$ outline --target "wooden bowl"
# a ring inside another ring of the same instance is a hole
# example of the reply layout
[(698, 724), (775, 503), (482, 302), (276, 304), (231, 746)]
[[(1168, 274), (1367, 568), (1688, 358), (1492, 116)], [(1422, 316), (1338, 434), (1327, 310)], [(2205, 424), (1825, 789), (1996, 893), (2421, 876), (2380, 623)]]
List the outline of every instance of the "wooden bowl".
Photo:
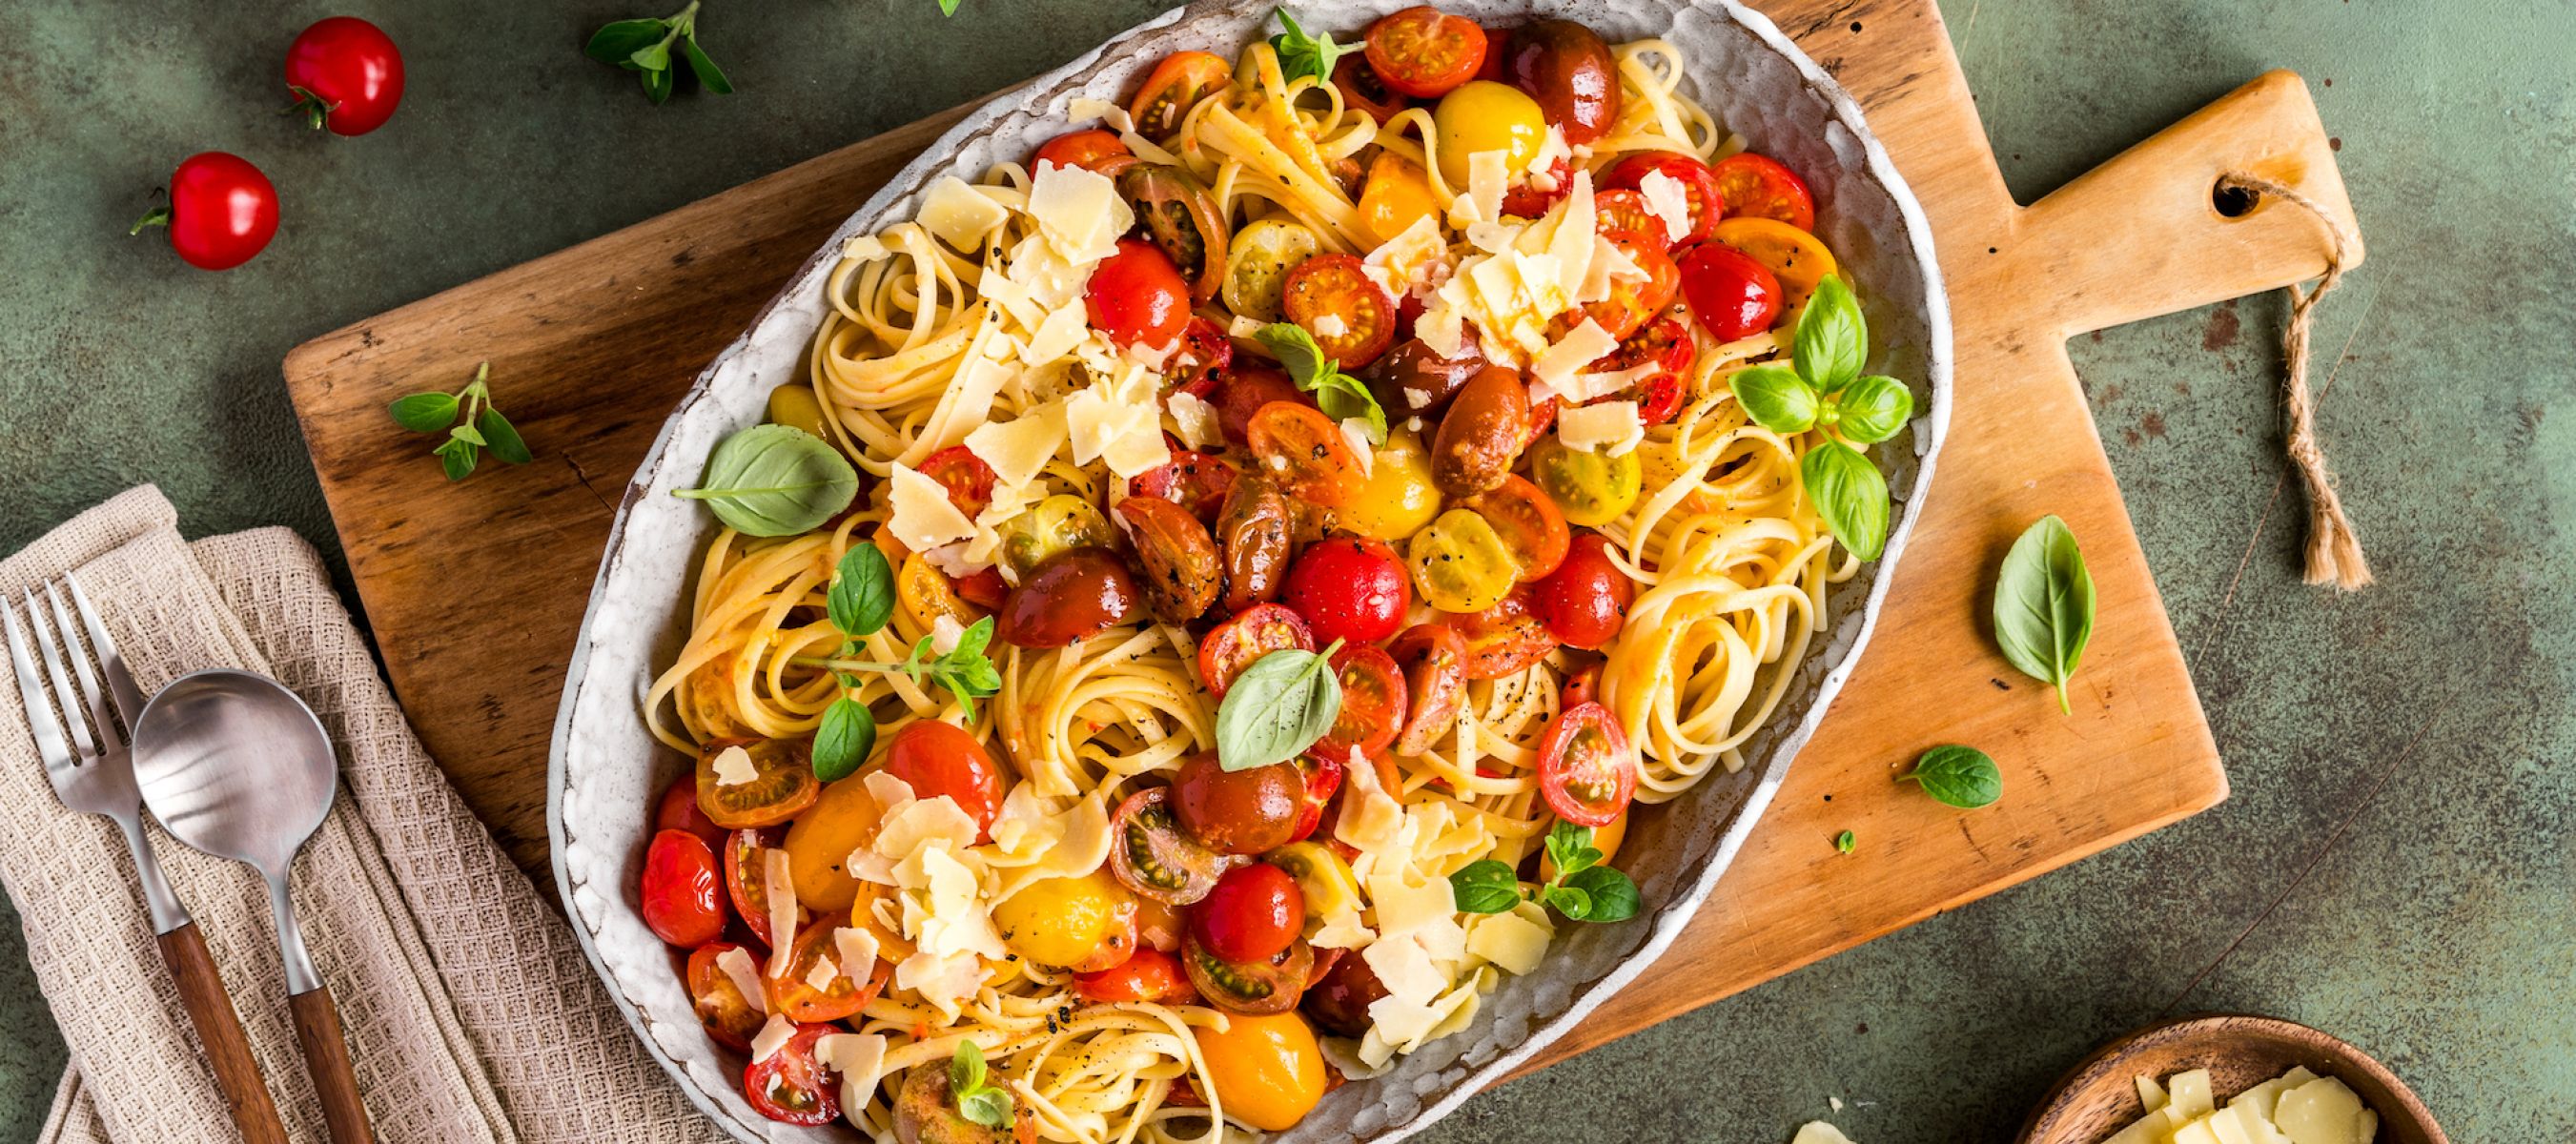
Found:
[(2207, 1068), (2218, 1104), (2256, 1084), (2276, 1078), (2296, 1065), (2343, 1081), (2379, 1116), (2378, 1144), (2448, 1144), (2448, 1138), (2421, 1101), (2393, 1072), (2354, 1046), (2316, 1029), (2278, 1018), (2231, 1014), (2188, 1017), (2152, 1025), (2119, 1037), (2094, 1052), (2062, 1077), (2024, 1126), (2018, 1144), (2098, 1144), (2144, 1114), (2133, 1078), (2147, 1074), (2162, 1082), (2173, 1073)]

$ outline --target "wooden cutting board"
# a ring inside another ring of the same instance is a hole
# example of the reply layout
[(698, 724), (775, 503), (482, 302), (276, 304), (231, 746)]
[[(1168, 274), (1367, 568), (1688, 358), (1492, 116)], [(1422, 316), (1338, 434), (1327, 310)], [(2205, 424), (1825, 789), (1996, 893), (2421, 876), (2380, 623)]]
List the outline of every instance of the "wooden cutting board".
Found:
[[(1931, 0), (1783, 0), (1762, 6), (1856, 96), (1931, 218), (1956, 324), (1956, 407), (1931, 497), (1864, 660), (1697, 922), (1654, 969), (1546, 1055), (1557, 1060), (2202, 810), (2227, 796), (2227, 779), (2063, 344), (2074, 334), (2282, 286), (2321, 273), (2326, 243), (2318, 222), (2287, 203), (2264, 202), (2232, 219), (2212, 205), (2219, 172), (2244, 169), (2297, 188), (2351, 225), (2349, 207), (2313, 104), (2296, 75), (2270, 73), (2025, 209), (2010, 199)], [(831, 230), (960, 114), (963, 108), (809, 161), (726, 193), (312, 340), (286, 358), (284, 373), (391, 680), (425, 743), (510, 853), (545, 885), (547, 747), (567, 658), (607, 533), (630, 476), (675, 400)], [(1992, 574), (2013, 539), (2031, 520), (2053, 511), (2071, 523), (2098, 583), (2099, 624), (2074, 688), (2074, 714), (2000, 659), (1985, 628)], [(389, 421), (385, 403), (433, 378), (462, 382), (488, 358), (537, 462), (487, 467), (459, 485), (438, 480), (423, 440)], [(2003, 764), (2006, 795), (1990, 809), (1959, 813), (1892, 781), (1922, 749), (1947, 741), (1980, 745)], [(1847, 828), (1860, 840), (1855, 855), (1837, 855), (1831, 840)]]

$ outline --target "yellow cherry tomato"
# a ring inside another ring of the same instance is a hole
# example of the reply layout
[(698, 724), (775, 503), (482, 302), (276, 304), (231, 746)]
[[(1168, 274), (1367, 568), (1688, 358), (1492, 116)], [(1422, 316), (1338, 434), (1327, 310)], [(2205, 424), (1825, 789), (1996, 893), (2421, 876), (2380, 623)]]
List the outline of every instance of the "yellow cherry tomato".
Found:
[(1635, 450), (1615, 457), (1565, 446), (1555, 435), (1543, 436), (1531, 449), (1532, 470), (1538, 486), (1548, 494), (1570, 524), (1596, 528), (1618, 519), (1634, 504), (1641, 492), (1641, 463)]
[(1815, 235), (1778, 220), (1753, 215), (1722, 220), (1711, 235), (1715, 241), (1752, 257), (1774, 273), (1783, 291), (1781, 313), (1786, 315), (1801, 307), (1823, 277), (1838, 273), (1838, 264), (1831, 253)]
[(896, 586), (897, 600), (921, 631), (931, 631), (938, 616), (946, 615), (961, 625), (970, 626), (983, 616), (982, 611), (962, 598), (947, 577), (918, 553), (904, 555), (897, 573)]
[(1106, 547), (1114, 544), (1118, 535), (1098, 506), (1078, 496), (1060, 493), (1047, 496), (1032, 508), (1002, 523), (996, 530), (1000, 543), (996, 554), (1018, 577), (1025, 577), (1048, 558), (1076, 547)]
[(1044, 879), (1031, 884), (993, 908), (992, 917), (1006, 947), (1022, 958), (1042, 965), (1091, 970), (1124, 961), (1135, 947), (1136, 897), (1103, 869), (1079, 877)]
[[(1628, 814), (1622, 813), (1607, 826), (1594, 828), (1591, 845), (1602, 852), (1601, 864), (1608, 865), (1615, 859), (1630, 821)], [(1539, 874), (1542, 882), (1554, 880), (1558, 874), (1553, 860), (1546, 857), (1543, 850)]]
[(1448, 510), (1410, 540), (1406, 551), (1413, 581), (1424, 601), (1440, 611), (1455, 613), (1479, 613), (1501, 602), (1517, 581), (1518, 567), (1497, 533), (1483, 515), (1461, 508)]
[(1324, 1062), (1312, 1028), (1294, 1010), (1266, 1016), (1228, 1015), (1225, 1031), (1197, 1026), (1192, 1030), (1208, 1069), (1218, 1102), (1226, 1116), (1263, 1131), (1282, 1131), (1294, 1127), (1319, 1102), (1326, 1085)]
[(1433, 114), (1438, 142), (1438, 162), (1444, 179), (1453, 191), (1463, 193), (1468, 185), (1470, 155), (1486, 151), (1505, 151), (1507, 171), (1519, 172), (1543, 143), (1547, 126), (1540, 105), (1523, 91), (1501, 83), (1479, 80), (1466, 83), (1442, 97)]
[(1418, 433), (1400, 428), (1392, 430), (1387, 441), (1373, 452), (1369, 475), (1355, 502), (1338, 510), (1337, 526), (1363, 536), (1393, 542), (1405, 539), (1429, 525), (1440, 509), (1440, 495), (1433, 481), (1430, 453)]
[(1422, 166), (1392, 152), (1380, 154), (1371, 165), (1358, 202), (1359, 227), (1375, 246), (1386, 243), (1411, 227), (1418, 219), (1437, 215), (1439, 207)]
[(1311, 229), (1294, 222), (1276, 218), (1255, 221), (1233, 234), (1227, 248), (1227, 273), (1220, 293), (1228, 309), (1236, 314), (1266, 323), (1280, 320), (1285, 280), (1290, 270), (1321, 251), (1321, 241)]
[(825, 421), (824, 409), (815, 390), (807, 384), (785, 384), (774, 388), (770, 393), (767, 404), (767, 418), (769, 422), (797, 428), (826, 441), (831, 440)]
[(874, 844), (881, 824), (881, 810), (865, 788), (858, 774), (825, 785), (816, 804), (793, 820), (782, 847), (790, 857), (791, 880), (799, 901), (815, 912), (849, 912), (863, 884), (848, 872), (845, 864), (853, 851)]
[(1288, 844), (1263, 856), (1263, 860), (1289, 873), (1299, 887), (1307, 918), (1316, 922), (1361, 906), (1360, 887), (1348, 863), (1328, 847), (1316, 842), (1307, 841)]

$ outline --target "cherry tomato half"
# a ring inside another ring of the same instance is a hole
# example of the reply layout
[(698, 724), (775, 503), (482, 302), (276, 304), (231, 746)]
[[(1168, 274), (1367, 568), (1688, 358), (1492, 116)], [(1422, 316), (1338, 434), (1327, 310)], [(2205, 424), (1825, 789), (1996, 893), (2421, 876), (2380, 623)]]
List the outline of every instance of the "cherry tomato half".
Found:
[(1434, 439), (1432, 457), (1434, 480), (1443, 492), (1462, 498), (1499, 486), (1517, 461), (1532, 418), (1528, 389), (1516, 370), (1496, 365), (1479, 371), (1460, 389), (1440, 423)]
[(1711, 168), (1693, 156), (1670, 152), (1651, 152), (1624, 157), (1605, 172), (1601, 185), (1608, 188), (1641, 191), (1647, 175), (1660, 174), (1681, 184), (1689, 209), (1688, 230), (1678, 239), (1671, 239), (1659, 216), (1654, 234), (1669, 248), (1708, 239), (1727, 210)]
[(1619, 519), (1633, 506), (1641, 492), (1642, 464), (1635, 450), (1612, 457), (1593, 450), (1577, 450), (1564, 445), (1558, 437), (1547, 437), (1536, 444), (1531, 451), (1532, 470), (1537, 484), (1544, 490), (1570, 524), (1598, 527)]
[(1354, 644), (1374, 643), (1396, 633), (1411, 602), (1405, 572), (1394, 551), (1382, 541), (1335, 536), (1310, 545), (1290, 564), (1281, 602), (1305, 619), (1316, 640), (1344, 640)]
[(848, 1032), (834, 1024), (798, 1024), (793, 1037), (766, 1058), (748, 1065), (743, 1080), (744, 1096), (754, 1109), (773, 1121), (803, 1126), (822, 1126), (840, 1118), (839, 1088), (817, 1056), (817, 1042), (825, 1036)]
[(1172, 787), (1148, 787), (1126, 797), (1112, 817), (1111, 830), (1110, 870), (1120, 883), (1145, 898), (1176, 906), (1188, 906), (1206, 897), (1224, 871), (1241, 861), (1201, 843), (1183, 828), (1173, 807)]
[(692, 948), (718, 938), (725, 925), (724, 887), (714, 850), (701, 838), (684, 830), (661, 830), (653, 837), (648, 849), (640, 886), (641, 912), (648, 927), (668, 944)]
[(1198, 1004), (1199, 999), (1179, 959), (1172, 954), (1144, 945), (1117, 966), (1095, 972), (1076, 974), (1073, 980), (1074, 991), (1088, 1000), (1105, 1003), (1126, 1002), (1149, 1002), (1165, 1004)]
[(1207, 527), (1180, 505), (1154, 497), (1130, 497), (1121, 501), (1114, 513), (1128, 532), (1141, 573), (1139, 580), (1149, 610), (1164, 623), (1183, 624), (1196, 619), (1215, 604), (1222, 583), (1218, 551)]
[(1467, 646), (1463, 672), (1469, 680), (1490, 680), (1515, 674), (1538, 662), (1559, 645), (1557, 639), (1536, 614), (1532, 586), (1519, 584), (1495, 605), (1474, 613), (1449, 617)]
[(1345, 370), (1357, 370), (1378, 358), (1393, 341), (1396, 305), (1389, 293), (1364, 274), (1361, 258), (1344, 254), (1321, 254), (1307, 259), (1289, 271), (1283, 286), (1282, 306), (1285, 318), (1312, 334), (1325, 355)]
[(1202, 99), (1232, 82), (1232, 66), (1223, 58), (1207, 52), (1179, 51), (1159, 62), (1129, 104), (1129, 111), (1138, 132), (1149, 139), (1164, 140), (1177, 133), (1187, 112)]
[(1250, 421), (1259, 410), (1271, 404), (1282, 402), (1314, 406), (1314, 398), (1297, 389), (1287, 374), (1268, 364), (1240, 363), (1223, 376), (1211, 400), (1216, 409), (1222, 434), (1229, 443), (1242, 446), (1248, 443)]
[(1614, 338), (1625, 340), (1670, 306), (1683, 280), (1673, 259), (1650, 242), (1642, 243), (1623, 237), (1613, 237), (1612, 243), (1648, 276), (1644, 279), (1615, 278), (1610, 281), (1610, 297), (1584, 305), (1580, 313), (1595, 320)]
[(1169, 501), (1180, 506), (1204, 523), (1214, 523), (1239, 473), (1233, 462), (1220, 455), (1173, 449), (1168, 463), (1130, 478), (1130, 496), (1147, 496)]
[(1534, 585), (1534, 600), (1539, 617), (1560, 642), (1593, 651), (1603, 647), (1620, 632), (1635, 586), (1607, 554), (1609, 542), (1598, 533), (1586, 531), (1574, 537), (1565, 561), (1554, 573)]
[(1398, 635), (1388, 648), (1390, 656), (1403, 671), (1409, 704), (1394, 745), (1397, 754), (1411, 756), (1423, 754), (1454, 726), (1465, 699), (1467, 644), (1457, 629), (1445, 623), (1418, 624)]
[(736, 1051), (749, 1051), (751, 1039), (766, 1021), (762, 1011), (755, 1008), (718, 962), (726, 951), (746, 948), (729, 941), (712, 941), (693, 950), (686, 961), (685, 976), (695, 1011), (712, 1040)]
[[(1305, 780), (1302, 802), (1291, 833), (1291, 847), (1312, 837), (1322, 824), (1324, 813), (1343, 784), (1345, 768), (1332, 756), (1323, 752), (1329, 749), (1329, 736), (1297, 761)], [(1279, 852), (1275, 851), (1263, 860), (1274, 860)]]
[(1764, 217), (1784, 222), (1803, 230), (1814, 230), (1814, 204), (1806, 182), (1780, 163), (1761, 155), (1743, 152), (1721, 160), (1711, 169), (1728, 217)]
[(1246, 428), (1249, 447), (1264, 477), (1294, 499), (1329, 508), (1350, 504), (1364, 487), (1367, 479), (1348, 440), (1334, 421), (1312, 406), (1275, 401), (1256, 412)]
[(1141, 601), (1135, 581), (1122, 559), (1108, 548), (1080, 547), (1052, 555), (1028, 574), (1009, 597), (997, 619), (996, 634), (1001, 640), (1021, 647), (1039, 649), (1064, 647), (1131, 620)]
[(1662, 369), (1615, 397), (1638, 402), (1641, 421), (1650, 426), (1668, 422), (1679, 410), (1687, 388), (1682, 379), (1688, 376), (1697, 352), (1685, 320), (1669, 311), (1623, 341), (1618, 349), (1593, 364), (1594, 371), (1622, 371), (1652, 362)]
[(1345, 106), (1362, 110), (1381, 125), (1411, 105), (1405, 96), (1391, 90), (1370, 64), (1363, 53), (1343, 54), (1332, 73), (1332, 85), (1340, 92)]
[(284, 66), (285, 81), (316, 128), (326, 128), (341, 136), (361, 136), (383, 125), (395, 111), (403, 95), (405, 80), (402, 56), (392, 41), (378, 26), (356, 17), (337, 16), (320, 20), (300, 32), (290, 46)]
[(654, 824), (655, 831), (676, 829), (687, 831), (706, 841), (711, 848), (721, 848), (728, 832), (708, 818), (698, 804), (696, 776), (693, 771), (681, 775), (668, 786), (657, 806)]
[(1207, 318), (1194, 316), (1184, 328), (1180, 347), (1166, 363), (1161, 396), (1167, 398), (1175, 392), (1188, 392), (1203, 399), (1217, 387), (1219, 379), (1233, 360), (1233, 346), (1222, 327)]
[(1342, 957), (1313, 987), (1306, 991), (1301, 1002), (1301, 1012), (1328, 1031), (1344, 1037), (1363, 1037), (1375, 1020), (1367, 1012), (1371, 1004), (1388, 996), (1389, 992), (1362, 955)]
[(1283, 1014), (1297, 1006), (1313, 964), (1313, 951), (1303, 939), (1293, 940), (1284, 950), (1270, 958), (1238, 962), (1221, 958), (1205, 946), (1194, 929), (1180, 955), (1189, 978), (1206, 1003), (1227, 1013), (1248, 1016)]
[[(1342, 700), (1334, 727), (1311, 748), (1311, 753), (1337, 766), (1355, 750), (1374, 757), (1392, 743), (1406, 714), (1407, 696), (1403, 675), (1389, 653), (1369, 643), (1347, 643), (1329, 660), (1341, 687)], [(1331, 797), (1328, 789), (1315, 799), (1318, 803)]]
[(1243, 609), (1211, 631), (1199, 642), (1198, 663), (1202, 685), (1214, 700), (1221, 701), (1234, 680), (1255, 661), (1273, 651), (1288, 649), (1313, 650), (1316, 646), (1308, 624), (1297, 612), (1275, 603), (1259, 603)]
[(277, 232), (279, 216), (278, 199), (274, 186), (258, 168), (236, 155), (209, 151), (190, 156), (177, 167), (169, 185), (170, 205), (155, 210), (136, 223), (129, 233), (138, 235), (146, 226), (167, 226), (172, 248), (190, 265), (207, 270), (226, 270), (244, 263), (261, 252)]
[(1484, 30), (1468, 18), (1445, 14), (1428, 5), (1407, 8), (1377, 19), (1366, 31), (1365, 58), (1388, 88), (1407, 96), (1426, 99), (1437, 98), (1473, 78), (1485, 59), (1487, 44)]
[(1120, 239), (1116, 253), (1101, 261), (1093, 271), (1086, 286), (1086, 307), (1090, 324), (1121, 346), (1166, 347), (1175, 343), (1190, 320), (1190, 287), (1163, 249), (1140, 238)]
[[(764, 946), (774, 944), (769, 912), (769, 896), (772, 891), (767, 879), (766, 854), (778, 841), (775, 831), (744, 829), (729, 835), (722, 852), (725, 884), (737, 915), (750, 935)], [(780, 886), (775, 892), (793, 894), (792, 886)], [(797, 912), (801, 926), (805, 911), (800, 902)]]
[(1209, 952), (1228, 962), (1264, 962), (1287, 950), (1301, 932), (1305, 919), (1303, 896), (1292, 877), (1278, 866), (1255, 862), (1226, 871), (1208, 897), (1191, 909), (1191, 934)]
[(1680, 267), (1682, 289), (1698, 322), (1720, 341), (1733, 341), (1769, 329), (1781, 310), (1781, 287), (1772, 272), (1748, 254), (1720, 244), (1706, 243), (1687, 251)]
[(1427, 605), (1444, 612), (1473, 613), (1500, 602), (1517, 581), (1518, 564), (1490, 522), (1470, 509), (1449, 509), (1407, 542), (1407, 560), (1415, 587)]
[(981, 458), (961, 444), (936, 451), (925, 458), (917, 471), (943, 486), (952, 505), (971, 520), (979, 515), (990, 505), (997, 478), (995, 471)]
[(1113, 178), (1140, 161), (1115, 132), (1102, 129), (1086, 129), (1059, 135), (1039, 147), (1031, 161), (1032, 173), (1039, 166), (1050, 164), (1062, 167), (1079, 168)]
[(1296, 517), (1287, 497), (1257, 472), (1237, 479), (1229, 493), (1215, 527), (1225, 579), (1223, 605), (1238, 611), (1277, 597), (1291, 552), (1291, 539)]
[[(704, 745), (696, 768), (697, 790), (700, 807), (715, 824), (729, 829), (758, 828), (784, 823), (814, 804), (821, 791), (810, 764), (806, 742), (769, 739), (717, 739)], [(719, 762), (736, 753), (754, 770), (753, 778), (727, 782), (725, 773), (736, 771), (731, 764), (719, 770)]]
[(1462, 506), (1486, 519), (1518, 568), (1516, 578), (1523, 583), (1539, 580), (1555, 571), (1565, 558), (1570, 534), (1564, 517), (1552, 500), (1528, 479), (1508, 474), (1499, 486), (1467, 499)]
[(1175, 818), (1192, 839), (1220, 853), (1241, 856), (1257, 855), (1290, 842), (1298, 817), (1306, 780), (1292, 761), (1233, 771), (1224, 770), (1216, 753), (1212, 751), (1191, 756), (1180, 765), (1170, 789)]
[(933, 719), (921, 719), (909, 723), (896, 733), (887, 749), (885, 772), (906, 782), (920, 799), (947, 796), (978, 825), (978, 844), (990, 841), (990, 828), (999, 814), (1011, 780), (972, 734), (954, 725)]
[[(838, 964), (837, 930), (853, 924), (846, 914), (822, 914), (800, 930), (792, 945), (785, 973), (763, 977), (770, 1011), (798, 1022), (835, 1021), (854, 1014), (881, 992), (892, 972), (892, 963), (879, 956), (864, 967)], [(826, 957), (835, 959), (834, 974), (820, 990), (810, 980)]]
[(1595, 192), (1596, 231), (1603, 237), (1628, 240), (1639, 244), (1669, 247), (1671, 243), (1661, 217), (1649, 210), (1642, 193), (1629, 189), (1603, 189)]
[(1580, 826), (1605, 827), (1626, 811), (1638, 782), (1637, 764), (1623, 732), (1605, 707), (1590, 701), (1560, 713), (1543, 734), (1540, 747), (1539, 782), (1543, 798), (1559, 817)]

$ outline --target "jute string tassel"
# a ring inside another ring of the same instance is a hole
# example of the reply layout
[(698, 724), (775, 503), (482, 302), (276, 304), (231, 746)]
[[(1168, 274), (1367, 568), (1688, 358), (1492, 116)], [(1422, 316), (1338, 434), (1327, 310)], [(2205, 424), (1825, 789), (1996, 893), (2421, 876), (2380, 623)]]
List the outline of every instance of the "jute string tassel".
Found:
[(2312, 400), (2307, 381), (2313, 311), (2318, 302), (2339, 284), (2351, 238), (2343, 225), (2321, 205), (2285, 185), (2246, 172), (2232, 171), (2222, 174), (2219, 186), (2284, 200), (2309, 212), (2324, 225), (2332, 240), (2324, 274), (2313, 289), (2290, 285), (2291, 313), (2282, 341), (2286, 367), (2285, 404), (2287, 423), (2286, 452), (2303, 477), (2309, 511), (2305, 580), (2311, 584), (2330, 584), (2346, 592), (2360, 589), (2374, 582), (2357, 536), (2343, 509), (2332, 476), (2315, 435)]

